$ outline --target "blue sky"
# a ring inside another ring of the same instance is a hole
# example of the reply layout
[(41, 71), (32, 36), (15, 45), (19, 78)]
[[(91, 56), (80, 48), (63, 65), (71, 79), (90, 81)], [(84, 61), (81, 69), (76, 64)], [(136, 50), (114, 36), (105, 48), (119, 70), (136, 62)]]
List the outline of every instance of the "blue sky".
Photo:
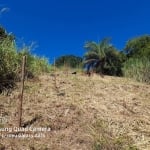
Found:
[(98, 41), (105, 37), (112, 37), (112, 44), (116, 46), (118, 49), (122, 49), (127, 41), (131, 38), (145, 34), (150, 34), (150, 0), (20, 0), (0, 0), (0, 24), (5, 27), (8, 32), (12, 32), (17, 38), (19, 42), (23, 41), (28, 44), (29, 44), (33, 41), (37, 43), (38, 46), (33, 52), (38, 55), (47, 56), (51, 62), (55, 57), (67, 54), (73, 54), (77, 55), (82, 56), (85, 51), (83, 47), (86, 41)]

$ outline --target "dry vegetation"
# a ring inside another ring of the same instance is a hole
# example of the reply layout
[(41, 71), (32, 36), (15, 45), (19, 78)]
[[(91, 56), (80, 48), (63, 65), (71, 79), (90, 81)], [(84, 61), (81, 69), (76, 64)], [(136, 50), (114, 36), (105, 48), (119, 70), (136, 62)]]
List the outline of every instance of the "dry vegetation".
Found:
[[(106, 76), (103, 78), (97, 75), (89, 77), (84, 75), (75, 75), (69, 74), (67, 75), (62, 72), (58, 72), (55, 77), (53, 74), (48, 74), (40, 76), (39, 79), (25, 82), (25, 91), (23, 105), (23, 126), (42, 127), (50, 127), (51, 131), (46, 133), (46, 138), (26, 138), (22, 139), (8, 138), (0, 138), (0, 150), (76, 150), (135, 150), (137, 149), (146, 150), (150, 149), (150, 86), (148, 85), (136, 82), (123, 78)], [(0, 125), (0, 127), (11, 127), (15, 126), (17, 117), (17, 104), (19, 92), (18, 88), (9, 96), (0, 95), (0, 107), (2, 114), (5, 118), (9, 118), (7, 123)]]

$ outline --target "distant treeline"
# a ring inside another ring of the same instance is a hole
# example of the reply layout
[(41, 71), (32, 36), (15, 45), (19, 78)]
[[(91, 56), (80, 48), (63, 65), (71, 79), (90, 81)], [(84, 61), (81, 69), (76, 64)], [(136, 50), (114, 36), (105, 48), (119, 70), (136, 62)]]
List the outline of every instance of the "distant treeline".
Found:
[(78, 67), (86, 68), (87, 72), (93, 71), (97, 73), (101, 73), (105, 75), (119, 76), (123, 76), (131, 78), (133, 78), (138, 81), (149, 83), (150, 83), (150, 36), (148, 35), (142, 35), (144, 36), (137, 37), (129, 40), (126, 44), (123, 50), (119, 50), (109, 42), (111, 41), (107, 38), (106, 38), (97, 43), (93, 41), (89, 41), (85, 43), (84, 47), (86, 50), (86, 52), (82, 58), (72, 55), (68, 55), (60, 57), (56, 59), (56, 66), (58, 67), (65, 66), (69, 66), (73, 68), (80, 68)]
[[(64, 66), (66, 67), (82, 69), (84, 68), (88, 72), (93, 71), (96, 73), (101, 73), (105, 75), (119, 76), (123, 76), (133, 78), (138, 81), (147, 82), (145, 83), (150, 83), (150, 35), (142, 35), (144, 36), (137, 37), (129, 40), (126, 44), (123, 50), (118, 50), (115, 46), (111, 44), (109, 39), (106, 38), (97, 43), (93, 41), (89, 41), (85, 43), (84, 47), (86, 51), (83, 57), (80, 57), (72, 55), (68, 55), (62, 56), (56, 59), (55, 62), (56, 67), (60, 68)], [(4, 88), (5, 89), (13, 87), (15, 82), (19, 80), (19, 76), (21, 71), (22, 56), (27, 55), (26, 76), (29, 77), (33, 77), (43, 72), (50, 72), (52, 65), (49, 64), (47, 58), (41, 57), (36, 56), (31, 53), (31, 46), (23, 46), (21, 49), (17, 47), (15, 40), (15, 36), (6, 32), (6, 30), (2, 27), (0, 27), (0, 94)]]

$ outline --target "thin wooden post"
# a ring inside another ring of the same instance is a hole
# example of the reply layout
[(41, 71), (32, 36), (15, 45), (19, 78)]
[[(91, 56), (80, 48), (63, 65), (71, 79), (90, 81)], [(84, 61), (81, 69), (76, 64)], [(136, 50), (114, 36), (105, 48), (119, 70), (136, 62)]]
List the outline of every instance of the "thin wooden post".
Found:
[(56, 67), (56, 61), (54, 57), (54, 83), (56, 91), (57, 91), (57, 80)]
[(21, 92), (19, 97), (19, 101), (18, 114), (18, 126), (21, 127), (22, 119), (22, 108), (23, 98), (24, 86), (25, 72), (26, 58), (26, 56), (23, 56), (22, 63), (22, 71), (21, 84)]
[(64, 72), (68, 78), (68, 65), (64, 60)]
[(54, 73), (56, 73), (56, 61), (54, 57)]

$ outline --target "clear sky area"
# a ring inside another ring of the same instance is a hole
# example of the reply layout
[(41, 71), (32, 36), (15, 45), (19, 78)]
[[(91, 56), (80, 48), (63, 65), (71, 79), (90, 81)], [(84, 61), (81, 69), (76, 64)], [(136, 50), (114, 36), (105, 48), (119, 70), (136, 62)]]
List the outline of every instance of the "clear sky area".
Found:
[(112, 44), (120, 50), (124, 47), (127, 41), (132, 38), (150, 33), (150, 0), (0, 0), (0, 23), (8, 32), (12, 32), (16, 37), (18, 43), (26, 42), (24, 43), (29, 44), (32, 42), (36, 42), (37, 48), (32, 52), (39, 55), (48, 57), (50, 61), (59, 56), (69, 54), (73, 54), (78, 56), (82, 56), (85, 51), (83, 47), (86, 41), (95, 41), (97, 42), (106, 37), (110, 37)]

